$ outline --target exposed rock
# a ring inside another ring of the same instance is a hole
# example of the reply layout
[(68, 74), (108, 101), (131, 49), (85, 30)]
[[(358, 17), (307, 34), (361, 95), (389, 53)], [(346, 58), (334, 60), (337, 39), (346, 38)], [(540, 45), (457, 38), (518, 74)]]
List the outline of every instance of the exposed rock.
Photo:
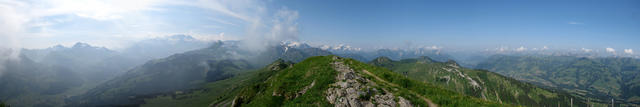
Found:
[[(399, 96), (395, 96), (387, 90), (381, 90), (374, 88), (377, 84), (369, 80), (362, 77), (349, 67), (341, 62), (339, 57), (335, 57), (332, 59), (337, 60), (332, 64), (335, 70), (340, 73), (336, 76), (336, 83), (331, 84), (331, 87), (327, 90), (326, 94), (326, 98), (329, 102), (337, 107), (398, 107), (396, 106), (405, 107), (410, 107), (412, 106), (411, 102)], [(393, 100), (397, 97), (400, 99), (397, 101)]]
[(452, 78), (448, 75), (446, 76), (437, 77), (437, 81), (449, 83), (449, 82), (451, 79)]
[(398, 97), (399, 100), (398, 101), (399, 104), (397, 104), (401, 107), (412, 107), (414, 106), (410, 103), (411, 102), (407, 100), (402, 97)]
[(452, 72), (458, 74), (458, 76), (459, 76), (468, 80), (470, 85), (473, 86), (474, 89), (477, 90), (483, 89), (478, 82), (473, 79), (469, 76), (466, 75), (460, 71), (456, 68), (451, 69), (447, 68), (441, 68), (445, 70), (445, 71)]
[[(472, 76), (468, 76), (459, 70), (460, 66), (456, 64), (458, 63), (453, 62), (448, 65), (448, 66), (452, 68), (446, 68), (448, 67), (442, 68), (442, 69), (448, 72), (451, 72), (456, 74), (460, 77), (464, 78), (469, 81), (469, 83), (473, 88), (473, 90), (477, 91), (481, 91), (480, 93), (480, 97), (484, 99), (486, 99), (486, 94), (485, 96), (486, 90), (486, 88), (484, 88), (478, 83), (479, 82), (470, 77)], [(479, 79), (480, 83), (484, 84), (484, 83), (481, 79), (480, 81)]]
[(302, 90), (296, 94), (295, 98), (296, 98), (300, 96), (305, 94), (308, 89), (312, 88), (315, 84), (316, 81), (314, 80), (310, 85), (303, 88), (303, 90)]
[(394, 107), (398, 104), (394, 101), (394, 97), (392, 93), (388, 93), (384, 95), (376, 95), (375, 94), (374, 99), (378, 104), (377, 106), (382, 107)]

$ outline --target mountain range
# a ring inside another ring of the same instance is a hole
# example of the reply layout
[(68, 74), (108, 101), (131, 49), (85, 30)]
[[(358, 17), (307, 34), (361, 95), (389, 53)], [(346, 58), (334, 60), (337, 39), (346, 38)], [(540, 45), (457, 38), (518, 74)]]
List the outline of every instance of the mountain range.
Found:
[[(124, 73), (128, 70), (151, 59), (166, 57), (164, 55), (177, 53), (187, 51), (186, 49), (196, 49), (208, 44), (200, 41), (193, 41), (190, 36), (180, 35), (176, 35), (163, 38), (158, 38), (139, 42), (124, 51), (116, 51), (101, 47), (92, 46), (89, 44), (79, 42), (69, 47), (58, 45), (43, 49), (23, 49), (19, 51), (18, 57), (10, 60), (1, 60), (4, 72), (0, 76), (0, 100), (12, 104), (21, 104), (17, 106), (59, 106), (66, 105), (65, 99), (82, 94), (104, 82)], [(156, 55), (147, 55), (147, 53), (138, 53), (132, 50), (140, 50), (150, 52), (159, 53)]]
[(541, 86), (554, 88), (564, 90), (578, 96), (593, 98), (593, 101), (606, 102), (611, 102), (612, 99), (619, 103), (625, 103), (637, 106), (640, 101), (640, 86), (639, 88), (640, 78), (636, 78), (640, 75), (640, 60), (632, 58), (610, 57), (590, 58), (586, 57), (566, 56), (523, 56), (501, 55), (496, 55), (489, 58), (485, 61), (478, 64), (476, 68), (485, 69), (507, 76), (515, 78), (519, 80), (536, 84)]
[(594, 57), (517, 54), (488, 56), (484, 54), (463, 58), (456, 58), (457, 54), (445, 54), (438, 48), (394, 49), (381, 49), (367, 51), (345, 45), (315, 47), (305, 43), (288, 41), (266, 46), (264, 51), (247, 50), (242, 47), (244, 41), (198, 41), (187, 35), (176, 35), (168, 37), (145, 40), (134, 44), (129, 48), (117, 51), (82, 43), (67, 47), (59, 45), (44, 49), (22, 49), (17, 60), (1, 60), (5, 70), (0, 79), (0, 101), (15, 106), (160, 106), (352, 106), (547, 106), (606, 106), (612, 98), (617, 104), (637, 106), (638, 98), (637, 77), (640, 64), (638, 59), (619, 57)]
[(224, 45), (226, 42), (218, 42), (209, 47), (205, 48), (172, 55), (166, 58), (149, 61), (141, 66), (134, 68), (121, 76), (115, 78), (90, 90), (85, 94), (71, 99), (76, 100), (73, 105), (81, 106), (102, 105), (117, 106), (134, 105), (139, 104), (140, 100), (135, 97), (171, 92), (179, 90), (185, 90), (198, 88), (208, 82), (214, 82), (232, 77), (247, 70), (255, 69), (277, 59), (284, 59), (288, 61), (294, 61), (298, 62), (308, 57), (313, 56), (329, 55), (331, 53), (315, 49), (299, 49), (276, 46), (272, 47), (267, 51), (255, 53), (240, 49), (235, 46)]
[(315, 56), (298, 63), (294, 63), (289, 61), (278, 60), (264, 68), (249, 72), (245, 75), (207, 84), (204, 88), (187, 92), (178, 92), (166, 94), (145, 100), (147, 102), (143, 106), (178, 106), (182, 105), (197, 106), (328, 106), (332, 105), (339, 106), (399, 106), (403, 107), (420, 106), (509, 106), (464, 95), (438, 87), (434, 85), (410, 79), (384, 68), (371, 65), (352, 59), (335, 56)]

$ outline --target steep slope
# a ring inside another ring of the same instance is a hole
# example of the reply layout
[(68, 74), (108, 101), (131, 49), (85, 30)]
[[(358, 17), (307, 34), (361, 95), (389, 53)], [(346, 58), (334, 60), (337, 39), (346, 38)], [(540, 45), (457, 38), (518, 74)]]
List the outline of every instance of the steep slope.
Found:
[(586, 106), (583, 99), (573, 97), (566, 93), (543, 89), (527, 83), (517, 81), (517, 80), (484, 70), (474, 70), (461, 67), (454, 61), (440, 62), (433, 61), (428, 57), (422, 57), (410, 59), (404, 59), (397, 62), (385, 57), (380, 57), (370, 63), (370, 64), (388, 68), (396, 72), (404, 75), (410, 78), (440, 86), (450, 90), (484, 99), (502, 103), (529, 106), (571, 106), (571, 99), (573, 99), (573, 105), (580, 106)]
[[(391, 106), (508, 106), (463, 95), (443, 89), (439, 87), (413, 80), (383, 68), (373, 66), (351, 59), (346, 59), (335, 56), (315, 56), (307, 59), (299, 63), (293, 64), (279, 61), (253, 73), (249, 74), (245, 77), (240, 76), (208, 84), (207, 88), (187, 93), (166, 95), (147, 100), (146, 106), (183, 106), (187, 105), (194, 106), (306, 106), (364, 106), (375, 105), (382, 106), (386, 105)], [(197, 103), (201, 105), (192, 105)]]
[(640, 71), (640, 60), (631, 58), (616, 58), (612, 57), (604, 58), (590, 58), (566, 56), (515, 56), (497, 55), (491, 57), (487, 60), (477, 66), (477, 68), (486, 69), (511, 77), (521, 80), (544, 86), (555, 88), (562, 89), (577, 95), (588, 97), (594, 97), (599, 99), (598, 102), (610, 103), (612, 98), (616, 100), (615, 103), (631, 103), (640, 104)]

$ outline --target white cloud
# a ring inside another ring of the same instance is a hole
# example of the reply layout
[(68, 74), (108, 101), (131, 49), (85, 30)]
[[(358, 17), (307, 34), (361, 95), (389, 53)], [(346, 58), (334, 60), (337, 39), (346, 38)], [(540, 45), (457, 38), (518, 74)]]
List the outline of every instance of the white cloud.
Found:
[(528, 49), (522, 46), (516, 49), (516, 51), (520, 52), (525, 51)]
[(28, 16), (19, 10), (22, 8), (27, 8), (24, 3), (15, 1), (0, 1), (0, 50), (3, 55), (0, 58), (0, 62), (3, 62), (9, 59), (18, 59), (19, 51), (21, 46), (19, 36), (17, 35), (22, 35), (24, 29), (21, 29), (24, 27), (23, 23), (29, 22)]
[(222, 0), (197, 0), (193, 2), (185, 2), (175, 3), (178, 4), (182, 4), (187, 5), (194, 6), (207, 9), (227, 15), (236, 18), (249, 22), (255, 22), (260, 20), (259, 16), (263, 15), (266, 10), (266, 8), (261, 2), (252, 0), (228, 0), (230, 1)]
[[(181, 28), (175, 31), (166, 31), (165, 29), (177, 26), (189, 26), (182, 23), (175, 24), (152, 16), (146, 13), (151, 11), (160, 12), (165, 12), (166, 9), (174, 9), (170, 7), (183, 6), (199, 8), (207, 13), (200, 17), (208, 17), (217, 24), (239, 26), (238, 24), (247, 24), (249, 29), (270, 29), (271, 25), (265, 20), (271, 20), (272, 14), (267, 14), (266, 4), (261, 1), (249, 0), (192, 0), (184, 1), (162, 0), (56, 0), (0, 0), (0, 48), (11, 48), (34, 47), (39, 47), (71, 41), (75, 42), (80, 40), (54, 41), (49, 40), (46, 38), (59, 38), (55, 36), (65, 36), (68, 38), (76, 38), (68, 36), (89, 35), (92, 37), (81, 37), (88, 38), (85, 42), (102, 42), (106, 44), (113, 44), (118, 45), (123, 41), (133, 41), (148, 38), (152, 38), (157, 34), (178, 33), (194, 29)], [(95, 24), (86, 26), (93, 26), (102, 28), (97, 32), (84, 30), (78, 31), (67, 31), (50, 27), (58, 24), (62, 24), (75, 21), (82, 18), (92, 20), (100, 24), (105, 23), (109, 26)], [(200, 29), (208, 29), (221, 28), (224, 26), (216, 25), (200, 25)], [(210, 38), (236, 38), (215, 34), (201, 34), (215, 36)], [(238, 19), (246, 23), (231, 23), (233, 19)], [(247, 35), (255, 34), (266, 35), (265, 33), (248, 33)], [(255, 32), (265, 32), (270, 30), (263, 30)], [(41, 41), (46, 41), (50, 43), (41, 43)], [(39, 30), (31, 30), (36, 27)], [(39, 42), (34, 42), (37, 38)], [(22, 46), (26, 44), (31, 46)]]
[(624, 53), (631, 54), (633, 54), (633, 50), (631, 49), (624, 49)]
[(508, 47), (500, 47), (496, 49), (500, 52), (503, 52), (508, 50)]
[(537, 48), (532, 48), (533, 52), (534, 51), (540, 50)]
[[(67, 33), (70, 31), (58, 31), (49, 27), (61, 23), (67, 22), (72, 20), (67, 16), (74, 16), (80, 18), (86, 18), (98, 21), (113, 20), (122, 18), (129, 14), (149, 10), (158, 10), (153, 7), (165, 1), (157, 0), (136, 0), (132, 1), (128, 0), (2, 0), (0, 3), (0, 31), (0, 48), (18, 48), (13, 50), (19, 50), (19, 48), (27, 47), (34, 45), (44, 45), (42, 44), (36, 44), (32, 41), (24, 41), (29, 40), (40, 39), (40, 41), (45, 40), (61, 33)], [(57, 41), (48, 41), (52, 43)], [(39, 30), (31, 30), (36, 28)], [(71, 31), (75, 33), (79, 31)], [(93, 35), (91, 34), (83, 34), (86, 35)]]
[(0, 78), (2, 78), (2, 76), (6, 70), (5, 62), (6, 64), (9, 61), (20, 61), (19, 54), (19, 49), (14, 49), (0, 48)]
[(240, 40), (236, 37), (232, 36), (225, 36), (225, 33), (213, 34), (215, 35), (205, 34), (190, 33), (186, 34), (189, 35), (196, 39), (196, 40), (205, 41), (213, 41), (224, 40), (222, 41), (229, 40)]
[(579, 22), (571, 21), (567, 23), (569, 24), (576, 25), (583, 24), (585, 23)]
[(430, 49), (437, 50), (442, 49), (442, 47), (434, 45), (433, 46), (427, 47), (425, 48)]
[[(253, 25), (248, 31), (249, 34), (244, 38), (246, 47), (251, 50), (255, 50), (260, 51), (264, 49), (264, 47), (269, 46), (275, 45), (285, 40), (297, 40), (299, 32), (297, 20), (299, 16), (298, 11), (290, 10), (286, 8), (282, 8), (277, 11), (274, 15), (270, 23), (259, 23), (263, 21), (257, 21)], [(268, 27), (260, 27), (264, 25), (271, 25)], [(266, 32), (262, 30), (268, 29)]]
[[(53, 44), (69, 44), (80, 41), (107, 47), (112, 49), (123, 48), (129, 43), (143, 39), (186, 32), (165, 31), (158, 28), (163, 27), (174, 27), (173, 23), (169, 23), (145, 13), (150, 11), (157, 12), (165, 12), (168, 6), (188, 6), (202, 9), (211, 14), (205, 14), (200, 17), (210, 17), (214, 16), (213, 21), (228, 25), (239, 26), (243, 26), (237, 24), (247, 24), (250, 26), (247, 35), (257, 35), (255, 36), (247, 37), (247, 40), (255, 39), (267, 44), (273, 41), (278, 41), (284, 39), (297, 38), (298, 34), (298, 25), (296, 21), (298, 17), (298, 12), (286, 9), (279, 10), (275, 15), (271, 14), (267, 14), (266, 5), (260, 1), (248, 0), (202, 0), (184, 1), (162, 0), (42, 0), (0, 0), (0, 51), (12, 51), (10, 52), (2, 52), (0, 58), (0, 63), (10, 59), (16, 59), (19, 54), (19, 48), (36, 48), (47, 47)], [(61, 25), (79, 20), (87, 20), (98, 23), (106, 23), (110, 26), (100, 25), (87, 25), (90, 26), (99, 27), (102, 29), (87, 28), (88, 30), (67, 31), (53, 28), (52, 26)], [(212, 33), (186, 33), (197, 39), (205, 41), (224, 40), (236, 40), (240, 39), (237, 35), (229, 36), (221, 31), (214, 31), (218, 34)], [(52, 40), (61, 38), (61, 36), (66, 36), (63, 38), (73, 38), (73, 40), (62, 41)], [(246, 23), (231, 23), (233, 19), (238, 19)], [(71, 36), (67, 34), (76, 35), (83, 35), (83, 37)], [(105, 32), (98, 32), (90, 31), (91, 29)], [(75, 38), (89, 38), (84, 40), (79, 40)]]
[(606, 48), (606, 52), (612, 53), (616, 53), (615, 50), (616, 49), (610, 48)]
[(220, 19), (218, 18), (210, 18), (208, 19), (222, 24), (224, 24), (236, 26), (238, 26), (238, 25), (229, 21)]
[(268, 37), (274, 40), (279, 40), (276, 42), (279, 42), (284, 39), (297, 39), (299, 31), (298, 26), (297, 20), (299, 17), (299, 15), (297, 11), (290, 10), (285, 8), (281, 9), (277, 12), (273, 21), (273, 26), (271, 29), (271, 33)]
[(211, 12), (237, 19), (244, 23), (231, 23), (236, 21), (225, 20), (218, 18), (207, 18), (210, 20), (223, 24), (235, 26), (239, 24), (246, 24), (245, 35), (241, 39), (246, 41), (244, 46), (252, 50), (259, 50), (267, 46), (278, 44), (284, 40), (297, 40), (298, 38), (299, 30), (297, 20), (299, 16), (298, 11), (282, 8), (278, 10), (273, 14), (268, 13), (267, 6), (264, 2), (255, 0), (228, 0), (230, 1), (222, 0), (194, 0), (196, 1), (180, 2), (172, 2), (172, 4), (177, 5), (193, 6), (207, 10)]
[(104, 20), (117, 19), (122, 18), (124, 14), (131, 13), (148, 10), (160, 10), (154, 7), (162, 4), (166, 4), (167, 1), (159, 0), (133, 0), (135, 1), (127, 0), (35, 0), (31, 1), (15, 0), (8, 0), (0, 3), (0, 7), (1, 6), (5, 9), (9, 9), (14, 11), (16, 13), (7, 13), (10, 14), (25, 16), (23, 20), (30, 21), (40, 18), (49, 16), (64, 15), (73, 15), (81, 17), (89, 18), (97, 20)]
[(131, 13), (148, 10), (160, 10), (154, 7), (167, 3), (164, 3), (168, 1), (158, 0), (98, 0), (52, 0), (48, 1), (44, 1), (45, 5), (50, 5), (51, 7), (44, 10), (45, 14), (51, 15), (62, 14), (73, 14), (78, 16), (83, 17), (89, 18), (97, 20), (107, 20), (123, 18), (124, 14)]
[(580, 49), (584, 52), (592, 52), (594, 50), (586, 48), (582, 48)]

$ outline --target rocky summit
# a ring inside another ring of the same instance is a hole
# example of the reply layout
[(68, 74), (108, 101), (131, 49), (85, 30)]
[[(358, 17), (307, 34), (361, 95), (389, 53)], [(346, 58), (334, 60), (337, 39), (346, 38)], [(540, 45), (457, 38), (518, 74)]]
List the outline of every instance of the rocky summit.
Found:
[[(360, 76), (352, 69), (347, 66), (343, 63), (338, 61), (332, 63), (335, 70), (340, 73), (336, 77), (337, 82), (331, 84), (331, 88), (328, 89), (326, 93), (326, 97), (328, 101), (338, 107), (361, 107), (359, 106), (372, 107), (412, 107), (411, 102), (400, 96), (394, 96), (394, 94), (384, 89), (380, 90), (372, 87), (378, 85), (374, 82), (364, 78)], [(332, 57), (337, 60), (340, 57)]]

